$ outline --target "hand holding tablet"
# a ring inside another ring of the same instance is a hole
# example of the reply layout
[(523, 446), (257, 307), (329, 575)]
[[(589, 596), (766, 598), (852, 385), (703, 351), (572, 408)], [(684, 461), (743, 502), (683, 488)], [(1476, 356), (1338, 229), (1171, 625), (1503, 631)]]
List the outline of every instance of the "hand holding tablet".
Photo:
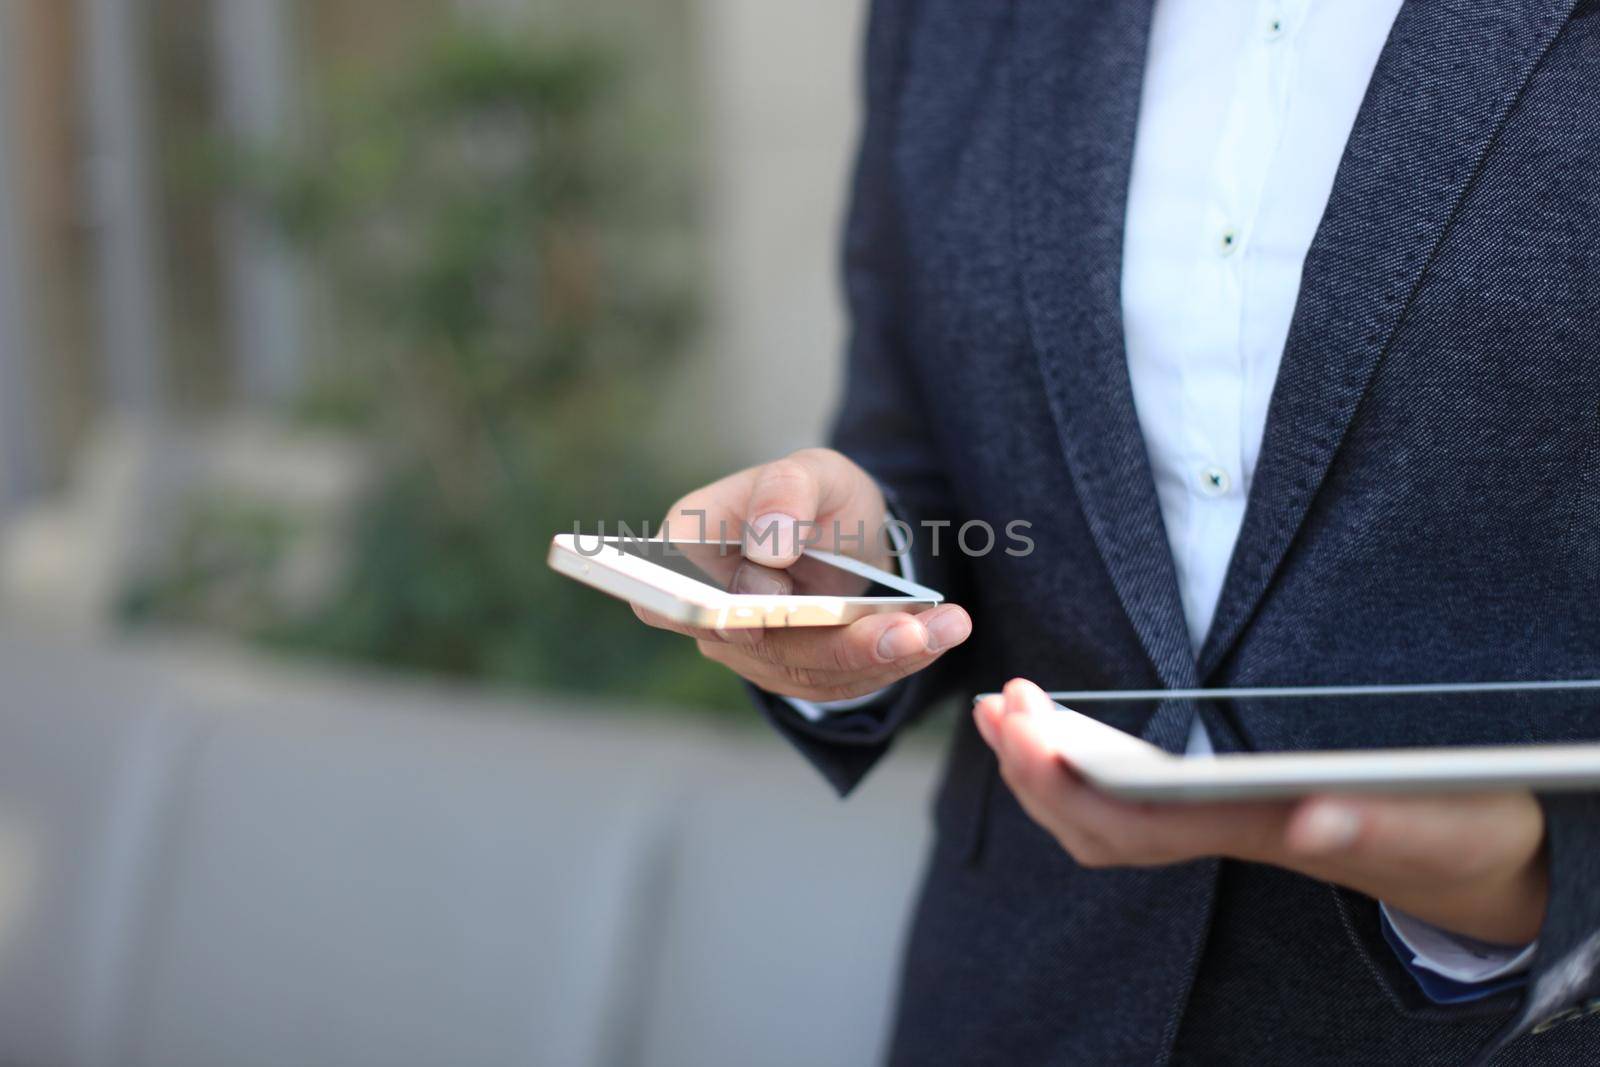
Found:
[(1410, 776), (1314, 775), (1247, 782), (1255, 792), (1241, 792), (1236, 770), (1225, 771), (1226, 789), (1197, 768), (1233, 759), (1242, 767), (1274, 756), (1184, 758), (1147, 750), (1142, 741), (1084, 716), (1057, 709), (1038, 687), (1019, 679), (976, 703), (973, 716), (979, 733), (997, 756), (1001, 776), (1019, 806), (1083, 867), (1152, 867), (1218, 858), (1272, 865), (1355, 890), (1440, 929), (1498, 944), (1523, 945), (1538, 935), (1548, 888), (1543, 805), (1528, 788), (1475, 788), (1437, 779), (1397, 795), (1390, 787)]
[[(1154, 802), (1193, 802), (1250, 799), (1291, 798), (1327, 792), (1401, 793), (1448, 793), (1485, 790), (1527, 790), (1547, 792), (1600, 788), (1600, 743), (1544, 744), (1284, 752), (1253, 752), (1200, 756), (1178, 756), (1059, 703), (1045, 702), (1031, 709), (1043, 737), (1064, 762), (1096, 788), (1118, 798)], [(1593, 688), (1600, 694), (1600, 680), (1494, 686), (1332, 687), (1297, 689), (1211, 691), (1211, 698), (1230, 694), (1255, 699), (1277, 695), (1324, 695), (1331, 699), (1376, 692), (1394, 695), (1475, 692), (1498, 688), (1508, 691)]]

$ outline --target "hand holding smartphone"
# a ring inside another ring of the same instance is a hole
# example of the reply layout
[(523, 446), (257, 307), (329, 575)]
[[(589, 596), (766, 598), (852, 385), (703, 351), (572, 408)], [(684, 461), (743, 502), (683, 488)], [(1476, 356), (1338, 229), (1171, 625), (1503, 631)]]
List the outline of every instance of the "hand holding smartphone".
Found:
[[(769, 464), (740, 471), (685, 496), (669, 511), (665, 525), (670, 539), (718, 543), (689, 553), (609, 548), (602, 577), (591, 556), (587, 576), (575, 545), (552, 545), (552, 566), (630, 601), (641, 621), (694, 639), (700, 652), (768, 692), (811, 701), (830, 701), (867, 695), (922, 669), (969, 637), (972, 622), (961, 606), (944, 603), (935, 591), (900, 579), (879, 535), (888, 513), (876, 481), (844, 455), (828, 449), (806, 449)], [(814, 549), (803, 543), (801, 528), (822, 533)], [(720, 547), (731, 540), (742, 545), (737, 554)], [(833, 530), (845, 530), (846, 544), (833, 541)]]
[(554, 537), (548, 561), (554, 570), (674, 621), (696, 628), (718, 630), (802, 626), (841, 626), (869, 614), (918, 611), (937, 606), (943, 598), (934, 591), (845, 556), (809, 549), (786, 568), (769, 567), (746, 558), (740, 543), (603, 538), (564, 534)]

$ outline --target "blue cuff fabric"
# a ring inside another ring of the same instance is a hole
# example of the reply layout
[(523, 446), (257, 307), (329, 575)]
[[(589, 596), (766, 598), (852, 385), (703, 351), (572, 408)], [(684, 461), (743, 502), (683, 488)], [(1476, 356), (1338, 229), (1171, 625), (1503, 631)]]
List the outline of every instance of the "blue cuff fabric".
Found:
[(1513, 974), (1474, 983), (1457, 981), (1421, 968), (1413, 963), (1413, 953), (1401, 940), (1387, 917), (1380, 914), (1380, 923), (1383, 936), (1406, 970), (1429, 1000), (1440, 1005), (1462, 1004), (1485, 998), (1509, 989), (1519, 988), (1525, 984), (1528, 976), (1525, 972)]

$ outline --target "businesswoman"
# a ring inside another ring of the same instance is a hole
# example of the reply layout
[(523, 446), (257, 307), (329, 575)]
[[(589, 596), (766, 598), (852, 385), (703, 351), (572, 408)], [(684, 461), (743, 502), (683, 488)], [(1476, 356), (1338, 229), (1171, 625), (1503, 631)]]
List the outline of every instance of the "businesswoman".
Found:
[[(904, 724), (939, 696), (1007, 687), (959, 723), (936, 808), (937, 839), (907, 950), (891, 1058), (900, 1063), (1594, 1063), (1600, 1061), (1600, 809), (1596, 796), (1312, 797), (1301, 802), (1149, 809), (1100, 796), (1048, 755), (1037, 730), (1041, 685), (1070, 690), (1600, 677), (1600, 2), (1443, 0), (995, 0), (878, 0), (866, 54), (867, 114), (846, 241), (846, 284), (854, 327), (835, 441), (704, 487), (677, 506), (768, 533), (749, 552), (777, 566), (792, 561), (798, 521), (876, 531), (892, 515), (915, 533), (898, 563), (874, 537), (850, 550), (913, 571), (953, 601), (926, 614), (870, 617), (841, 630), (693, 635), (704, 654), (745, 676), (771, 719), (842, 793), (861, 780)], [(1600, 698), (1559, 702), (1455, 700), (1355, 713), (1315, 702), (1160, 703), (1117, 723), (1174, 752), (1600, 738)], [(975, 520), (998, 528), (1028, 521), (1032, 553), (964, 553), (950, 534)]]

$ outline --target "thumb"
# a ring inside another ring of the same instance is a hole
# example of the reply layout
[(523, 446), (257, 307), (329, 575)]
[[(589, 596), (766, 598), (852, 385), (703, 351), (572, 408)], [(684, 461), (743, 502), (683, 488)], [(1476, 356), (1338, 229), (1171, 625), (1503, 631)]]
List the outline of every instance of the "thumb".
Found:
[(823, 491), (822, 472), (802, 452), (765, 465), (757, 471), (745, 513), (747, 520), (744, 537), (744, 552), (748, 559), (767, 566), (786, 567), (795, 561), (806, 547), (816, 542), (818, 534), (815, 524)]

